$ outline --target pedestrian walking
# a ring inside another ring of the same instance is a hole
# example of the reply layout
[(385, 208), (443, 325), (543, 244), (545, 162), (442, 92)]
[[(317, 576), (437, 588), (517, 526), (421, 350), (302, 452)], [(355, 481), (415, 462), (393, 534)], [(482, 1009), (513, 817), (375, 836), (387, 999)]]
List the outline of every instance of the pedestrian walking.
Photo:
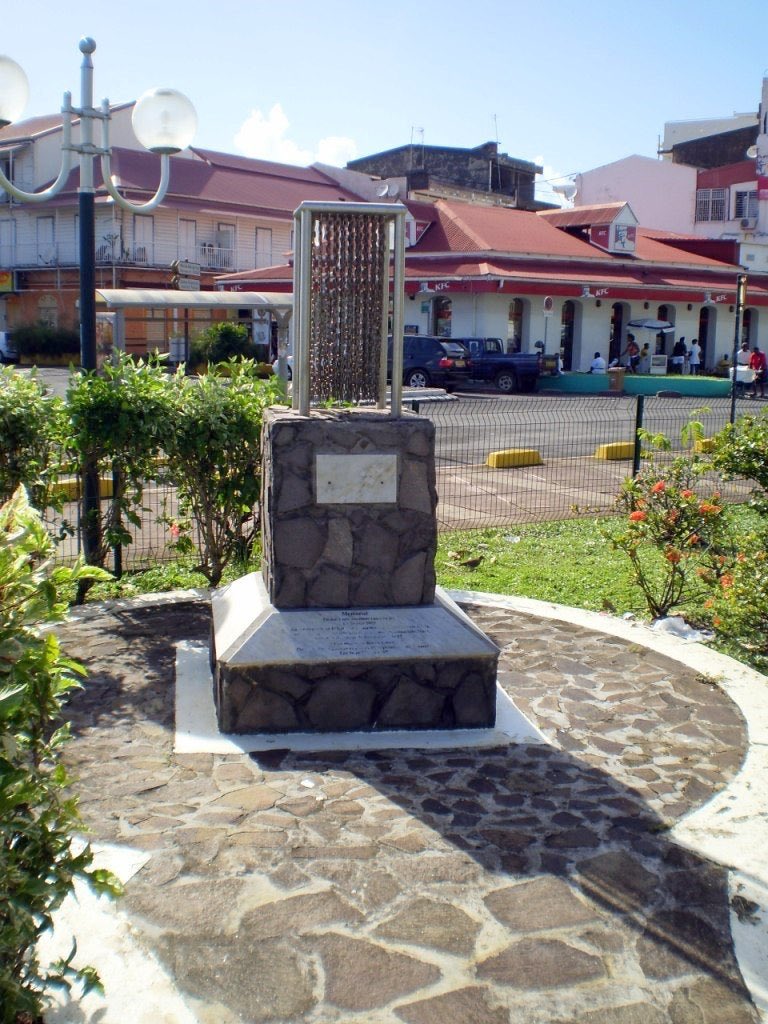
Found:
[(761, 399), (765, 398), (765, 381), (768, 370), (768, 365), (765, 355), (756, 344), (752, 350), (749, 366), (754, 371), (751, 398), (757, 399), (757, 390), (759, 387)]

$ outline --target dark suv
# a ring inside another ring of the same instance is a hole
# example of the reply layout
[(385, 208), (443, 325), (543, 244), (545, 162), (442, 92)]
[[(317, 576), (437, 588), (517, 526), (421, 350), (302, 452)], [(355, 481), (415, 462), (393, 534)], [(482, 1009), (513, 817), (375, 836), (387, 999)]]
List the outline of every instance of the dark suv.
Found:
[[(405, 386), (420, 388), (435, 386), (451, 391), (460, 383), (468, 381), (469, 376), (470, 363), (469, 350), (462, 344), (453, 340), (430, 336), (414, 335), (405, 335), (403, 345), (403, 382)], [(390, 338), (388, 355), (389, 361), (389, 372), (391, 376), (392, 344)]]

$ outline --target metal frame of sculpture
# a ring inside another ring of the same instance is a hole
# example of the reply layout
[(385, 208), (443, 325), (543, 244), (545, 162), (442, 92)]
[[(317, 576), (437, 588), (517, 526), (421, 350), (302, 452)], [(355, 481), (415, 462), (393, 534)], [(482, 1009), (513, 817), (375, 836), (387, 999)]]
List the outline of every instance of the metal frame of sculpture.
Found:
[(311, 402), (375, 402), (379, 409), (386, 408), (388, 357), (387, 350), (390, 264), (393, 278), (392, 351), (390, 414), (399, 417), (402, 395), (402, 368), (405, 224), (406, 207), (398, 204), (305, 202), (294, 213), (294, 300), (295, 350), (293, 409), (308, 416)]

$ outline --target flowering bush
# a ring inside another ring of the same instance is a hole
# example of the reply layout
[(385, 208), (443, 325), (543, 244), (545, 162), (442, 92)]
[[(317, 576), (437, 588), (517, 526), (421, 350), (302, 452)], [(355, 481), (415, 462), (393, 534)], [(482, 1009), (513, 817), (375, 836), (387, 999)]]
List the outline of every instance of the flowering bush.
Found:
[(715, 436), (712, 457), (713, 466), (726, 478), (741, 477), (754, 482), (757, 486), (753, 494), (753, 505), (764, 514), (768, 511), (768, 416), (764, 413), (760, 415), (746, 415), (739, 418), (734, 424), (730, 424)]
[(652, 461), (636, 477), (625, 480), (617, 499), (617, 507), (626, 515), (620, 530), (611, 528), (603, 532), (613, 547), (628, 555), (635, 581), (642, 591), (652, 617), (664, 617), (673, 609), (702, 596), (725, 569), (730, 548), (720, 495), (717, 491), (699, 493), (698, 464), (685, 457), (678, 457), (663, 467)]
[(718, 635), (732, 648), (733, 654), (763, 672), (768, 671), (768, 554), (766, 550), (766, 537), (758, 533), (742, 538), (741, 549), (725, 570), (719, 574), (711, 597), (707, 603), (712, 615), (712, 623)]

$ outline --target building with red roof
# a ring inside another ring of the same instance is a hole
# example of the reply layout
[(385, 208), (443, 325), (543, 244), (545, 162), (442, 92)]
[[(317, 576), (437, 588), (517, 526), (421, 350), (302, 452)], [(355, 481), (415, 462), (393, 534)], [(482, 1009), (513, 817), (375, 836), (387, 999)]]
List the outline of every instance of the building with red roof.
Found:
[[(122, 210), (103, 190), (96, 196), (96, 288), (166, 288), (174, 286), (176, 260), (199, 265), (201, 289), (213, 289), (216, 274), (282, 263), (291, 248), (292, 212), (303, 200), (357, 201), (361, 198), (315, 167), (305, 168), (193, 148), (172, 158), (169, 191), (160, 207), (146, 216)], [(75, 327), (78, 321), (79, 269), (77, 218), (78, 170), (73, 170), (60, 195), (42, 204), (18, 203), (0, 190), (0, 330), (41, 320), (54, 326)], [(59, 172), (62, 115), (34, 118), (0, 129), (0, 165), (13, 182), (29, 192), (49, 186)], [(131, 103), (112, 108), (112, 175), (126, 198), (141, 204), (153, 196), (160, 177), (160, 158), (140, 148), (130, 125)], [(158, 312), (157, 323), (150, 314), (127, 322), (126, 348), (137, 351), (163, 344), (168, 334), (167, 316)], [(94, 166), (97, 189), (101, 184), (99, 161)], [(73, 124), (73, 138), (77, 138), (78, 120)]]
[[(475, 190), (472, 181), (464, 182), (459, 198), (436, 198), (450, 186), (443, 169), (427, 189), (422, 184), (402, 197), (408, 209), (408, 245), (406, 259), (407, 322), (409, 330), (447, 335), (502, 337), (511, 348), (561, 350), (565, 368), (587, 369), (595, 351), (616, 359), (625, 346), (629, 320), (651, 316), (672, 323), (674, 331), (651, 340), (666, 352), (680, 335), (701, 341), (706, 366), (712, 366), (733, 346), (737, 251), (724, 240), (707, 251), (696, 239), (642, 226), (629, 203), (620, 200), (563, 210), (519, 208), (521, 182), (500, 179), (518, 190), (514, 197)], [(178, 285), (176, 261), (199, 266), (200, 288), (290, 290), (293, 211), (305, 200), (342, 202), (383, 196), (399, 201), (399, 188), (352, 169), (303, 168), (193, 148), (171, 159), (170, 187), (162, 205), (149, 215), (123, 212), (106, 193), (96, 194), (96, 288), (169, 288)], [(0, 295), (0, 330), (34, 320), (74, 327), (78, 294), (77, 175), (74, 171), (59, 198), (41, 205), (18, 204), (6, 196), (0, 207), (0, 277), (7, 287)], [(39, 189), (57, 177), (61, 139), (61, 116), (35, 119), (0, 130), (0, 160), (14, 181), (27, 189)], [(141, 149), (130, 127), (131, 104), (114, 107), (112, 171), (118, 187), (134, 203), (151, 198), (159, 178), (159, 158)], [(167, 345), (175, 314), (157, 309), (126, 323), (126, 347), (134, 352)], [(768, 303), (768, 292), (757, 276), (749, 281), (747, 320), (752, 337), (762, 327), (761, 312)]]
[[(406, 202), (412, 242), (406, 249), (406, 322), (410, 331), (456, 337), (502, 337), (510, 348), (532, 351), (543, 344), (548, 353), (561, 349), (565, 369), (587, 370), (596, 350), (617, 359), (625, 346), (629, 320), (648, 318), (668, 321), (675, 330), (648, 338), (659, 351), (670, 352), (676, 337), (698, 338), (705, 353), (705, 365), (712, 366), (732, 350), (738, 268), (733, 247), (711, 256), (684, 247), (690, 242), (671, 233), (642, 229), (627, 203), (536, 212), (437, 199), (433, 204)], [(293, 268), (288, 264), (221, 276), (218, 281), (221, 288), (291, 290)], [(768, 281), (749, 287), (748, 304), (754, 315), (768, 304)]]

